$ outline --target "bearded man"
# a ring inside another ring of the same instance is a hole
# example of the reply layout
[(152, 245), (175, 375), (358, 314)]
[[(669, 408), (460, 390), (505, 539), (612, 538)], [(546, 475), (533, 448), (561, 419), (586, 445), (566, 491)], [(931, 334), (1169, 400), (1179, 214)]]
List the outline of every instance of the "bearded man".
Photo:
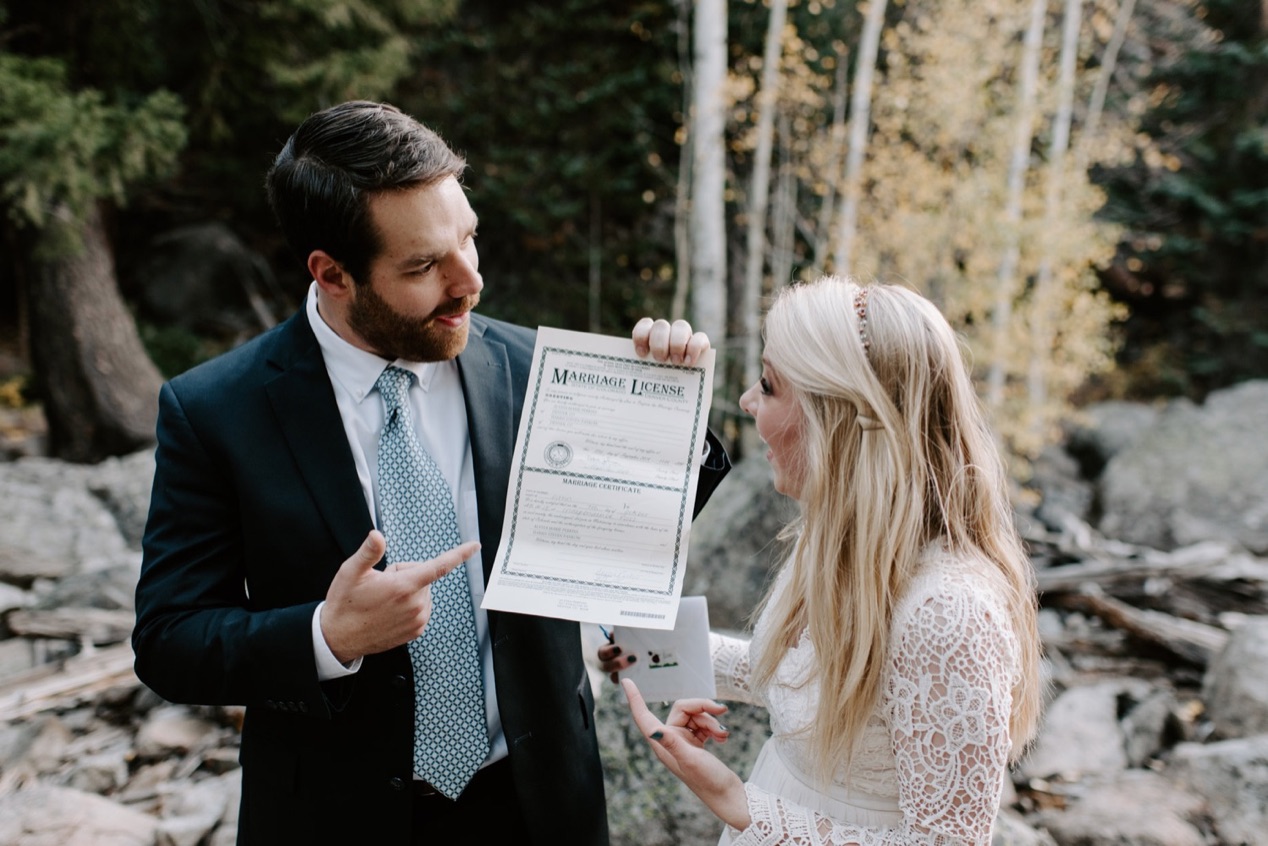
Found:
[[(607, 844), (608, 834), (591, 694), (575, 622), (479, 609), (499, 542), (511, 460), (535, 339), (533, 331), (473, 314), (483, 288), (475, 242), (477, 218), (459, 181), (466, 165), (435, 133), (391, 106), (357, 100), (310, 115), (287, 141), (266, 178), (269, 197), (282, 230), (312, 279), (304, 307), (274, 330), (167, 383), (161, 391), (155, 474), (133, 633), (137, 675), (166, 700), (185, 703), (245, 705), (239, 844), (447, 843)], [(633, 330), (636, 347), (660, 360), (691, 364), (708, 348), (708, 339), (684, 323), (642, 319)], [(698, 484), (697, 511), (730, 465), (714, 440)]]

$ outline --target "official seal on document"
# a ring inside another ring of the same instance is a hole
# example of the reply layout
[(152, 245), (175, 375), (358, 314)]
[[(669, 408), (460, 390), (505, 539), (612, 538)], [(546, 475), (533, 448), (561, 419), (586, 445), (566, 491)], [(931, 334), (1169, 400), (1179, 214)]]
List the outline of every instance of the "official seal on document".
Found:
[(556, 441), (549, 444), (544, 451), (544, 458), (549, 465), (554, 468), (562, 468), (566, 466), (571, 462), (573, 454), (572, 448), (566, 443), (562, 441)]

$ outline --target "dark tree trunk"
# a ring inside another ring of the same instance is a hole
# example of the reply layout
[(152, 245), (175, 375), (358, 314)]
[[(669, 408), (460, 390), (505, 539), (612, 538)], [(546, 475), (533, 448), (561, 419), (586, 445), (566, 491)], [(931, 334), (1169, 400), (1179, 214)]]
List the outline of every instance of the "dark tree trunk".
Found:
[[(48, 423), (50, 454), (65, 460), (88, 463), (135, 450), (153, 442), (158, 392), (163, 379), (142, 346), (133, 317), (124, 304), (117, 285), (114, 264), (99, 210), (94, 207), (78, 227), (79, 250), (59, 250), (53, 258), (33, 249), (26, 279), (32, 361)], [(56, 237), (45, 232), (44, 239)]]

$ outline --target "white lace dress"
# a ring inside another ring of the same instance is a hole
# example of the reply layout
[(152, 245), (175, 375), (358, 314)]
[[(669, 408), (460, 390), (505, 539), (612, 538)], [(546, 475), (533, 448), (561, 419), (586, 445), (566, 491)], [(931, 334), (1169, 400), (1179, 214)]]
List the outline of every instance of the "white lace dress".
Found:
[[(814, 648), (806, 633), (781, 661), (774, 681), (763, 689), (753, 689), (750, 676), (750, 656), (765, 648), (766, 619), (759, 619), (751, 642), (713, 634), (711, 644), (719, 698), (745, 701), (767, 707), (773, 734), (761, 750), (745, 789), (752, 823), (743, 833), (727, 826), (719, 843), (739, 846), (881, 844), (989, 844), (1011, 749), (1008, 727), (1012, 690), (1019, 674), (1019, 650), (996, 579), (981, 561), (954, 557), (935, 545), (924, 553), (918, 574), (896, 607), (882, 695), (848, 771), (841, 765), (826, 792), (813, 784), (811, 744), (804, 730), (814, 718), (820, 683), (809, 676), (814, 664)], [(781, 590), (787, 581), (781, 576), (774, 589)]]

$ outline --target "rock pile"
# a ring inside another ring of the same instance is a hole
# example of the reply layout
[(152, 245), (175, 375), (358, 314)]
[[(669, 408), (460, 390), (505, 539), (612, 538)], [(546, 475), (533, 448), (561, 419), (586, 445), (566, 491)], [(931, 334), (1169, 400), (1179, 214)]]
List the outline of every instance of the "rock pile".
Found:
[[(1249, 383), (1213, 396), (1203, 407), (1180, 401), (1160, 408), (1112, 403), (1092, 409), (1063, 445), (1040, 456), (1018, 517), (1033, 554), (1042, 590), (1041, 620), (1051, 691), (1041, 736), (1015, 770), (995, 832), (996, 843), (1096, 846), (1124, 843), (1169, 845), (1268, 844), (1268, 553), (1268, 457), (1254, 421), (1268, 418), (1268, 383)], [(0, 495), (8, 509), (0, 533), (0, 841), (17, 846), (58, 843), (100, 846), (226, 846), (233, 842), (241, 777), (236, 754), (242, 709), (174, 706), (136, 682), (127, 641), (153, 460), (148, 451), (89, 468), (29, 457), (0, 464)], [(772, 489), (764, 460), (739, 465), (695, 527), (685, 592), (707, 594), (714, 627), (743, 630), (781, 551), (773, 537), (792, 510)], [(658, 764), (633, 728), (617, 690), (595, 675), (613, 843), (646, 846), (712, 844), (721, 827), (693, 796)], [(747, 772), (768, 729), (763, 711), (736, 705), (725, 719), (733, 737), (718, 752), (740, 772)], [(586, 631), (591, 655), (599, 635)]]

